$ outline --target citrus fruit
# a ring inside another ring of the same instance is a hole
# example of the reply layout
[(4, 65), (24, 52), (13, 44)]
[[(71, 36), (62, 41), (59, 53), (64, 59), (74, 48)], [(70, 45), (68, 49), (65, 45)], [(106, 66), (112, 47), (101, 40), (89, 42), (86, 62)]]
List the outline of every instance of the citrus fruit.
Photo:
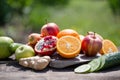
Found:
[(34, 48), (37, 54), (42, 55), (49, 55), (47, 56), (53, 55), (51, 54), (55, 51), (56, 47), (57, 40), (58, 38), (54, 36), (47, 36), (38, 41)]
[(111, 40), (106, 39), (102, 41), (102, 49), (100, 50), (100, 54), (103, 54), (101, 55), (113, 52), (118, 52), (118, 48), (116, 46)]
[(65, 29), (61, 31), (57, 34), (58, 39), (59, 38), (60, 38), (64, 36), (73, 36), (79, 39), (80, 38), (79, 35), (75, 30), (71, 29)]
[(79, 52), (80, 54), (81, 46), (81, 42), (78, 38), (71, 36), (64, 36), (60, 38), (59, 38), (57, 42), (57, 48), (58, 54), (62, 56), (64, 58), (73, 58), (77, 56), (78, 56)]
[(9, 46), (11, 53), (15, 53), (16, 49), (20, 46), (25, 44), (19, 43), (14, 43), (10, 44), (10, 48)]
[(10, 50), (9, 46), (14, 42), (12, 38), (5, 36), (1, 36), (0, 39), (0, 59), (4, 59), (7, 58), (13, 54), (11, 53)]

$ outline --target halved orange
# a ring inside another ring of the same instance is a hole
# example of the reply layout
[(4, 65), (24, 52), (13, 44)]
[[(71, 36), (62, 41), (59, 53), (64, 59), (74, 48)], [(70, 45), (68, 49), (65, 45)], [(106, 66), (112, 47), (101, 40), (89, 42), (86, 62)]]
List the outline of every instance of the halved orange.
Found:
[(108, 39), (104, 39), (102, 42), (102, 49), (100, 50), (100, 54), (103, 54), (101, 55), (110, 53), (114, 52), (118, 52), (118, 48), (116, 46), (112, 41)]
[(78, 38), (71, 36), (64, 36), (60, 38), (59, 38), (57, 42), (57, 48), (58, 54), (62, 56), (64, 58), (73, 58), (77, 56), (78, 56), (79, 52), (80, 54), (81, 46), (81, 42)]

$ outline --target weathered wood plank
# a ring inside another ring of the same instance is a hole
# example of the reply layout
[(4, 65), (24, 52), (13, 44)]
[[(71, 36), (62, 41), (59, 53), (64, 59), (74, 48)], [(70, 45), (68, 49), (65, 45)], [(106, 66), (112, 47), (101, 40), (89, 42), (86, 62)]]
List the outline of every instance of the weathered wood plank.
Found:
[(0, 80), (120, 80), (120, 64), (119, 66), (115, 66), (111, 68), (101, 71), (95, 73), (83, 74), (75, 74), (73, 71), (76, 66), (79, 66), (77, 65), (76, 65), (68, 67), (61, 69), (59, 69), (48, 67), (45, 69), (41, 71), (37, 71), (32, 69), (26, 68), (23, 67), (19, 65), (17, 61), (13, 60), (7, 60), (9, 61), (4, 60), (2, 61), (0, 61), (1, 62), (0, 65)]
[[(0, 80), (24, 80), (22, 79), (27, 80), (120, 80), (120, 75), (119, 77), (120, 71), (120, 66), (119, 66), (112, 68), (102, 71), (96, 73), (82, 74), (75, 74), (73, 71), (73, 69), (71, 69), (72, 67), (70, 69), (68, 68), (60, 69), (48, 68), (42, 71), (36, 71), (29, 69), (19, 69), (19, 68), (15, 66), (2, 64), (5, 67), (6, 66), (5, 72), (3, 68), (3, 71), (0, 71)], [(10, 71), (12, 70), (10, 69), (16, 69), (14, 70)], [(9, 70), (6, 70), (7, 69)]]

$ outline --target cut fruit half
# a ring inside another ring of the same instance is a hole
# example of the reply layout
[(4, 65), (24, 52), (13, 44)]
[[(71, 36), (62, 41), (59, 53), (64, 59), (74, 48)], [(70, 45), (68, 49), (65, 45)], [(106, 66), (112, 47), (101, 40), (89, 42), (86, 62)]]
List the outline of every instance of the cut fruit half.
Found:
[(61, 37), (59, 40), (58, 38), (57, 44), (57, 48), (58, 54), (62, 56), (64, 58), (73, 58), (77, 56), (78, 56), (79, 52), (80, 54), (81, 46), (81, 41), (75, 37), (71, 36), (65, 36)]
[(46, 56), (51, 56), (54, 52), (56, 48), (57, 37), (53, 36), (47, 36), (39, 40), (35, 46), (35, 48), (34, 49), (37, 54), (43, 56), (48, 55)]
[(104, 55), (105, 54), (114, 52), (118, 52), (118, 48), (116, 46), (111, 40), (106, 39), (102, 41), (102, 49), (100, 50), (100, 54)]

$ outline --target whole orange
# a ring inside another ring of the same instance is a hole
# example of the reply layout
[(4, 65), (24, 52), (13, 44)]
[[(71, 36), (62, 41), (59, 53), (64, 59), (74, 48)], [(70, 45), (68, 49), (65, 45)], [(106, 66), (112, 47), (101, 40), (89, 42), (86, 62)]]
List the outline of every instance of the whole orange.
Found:
[(58, 39), (59, 38), (60, 38), (64, 36), (72, 36), (77, 38), (80, 39), (78, 32), (72, 29), (65, 29), (61, 31), (57, 34)]

